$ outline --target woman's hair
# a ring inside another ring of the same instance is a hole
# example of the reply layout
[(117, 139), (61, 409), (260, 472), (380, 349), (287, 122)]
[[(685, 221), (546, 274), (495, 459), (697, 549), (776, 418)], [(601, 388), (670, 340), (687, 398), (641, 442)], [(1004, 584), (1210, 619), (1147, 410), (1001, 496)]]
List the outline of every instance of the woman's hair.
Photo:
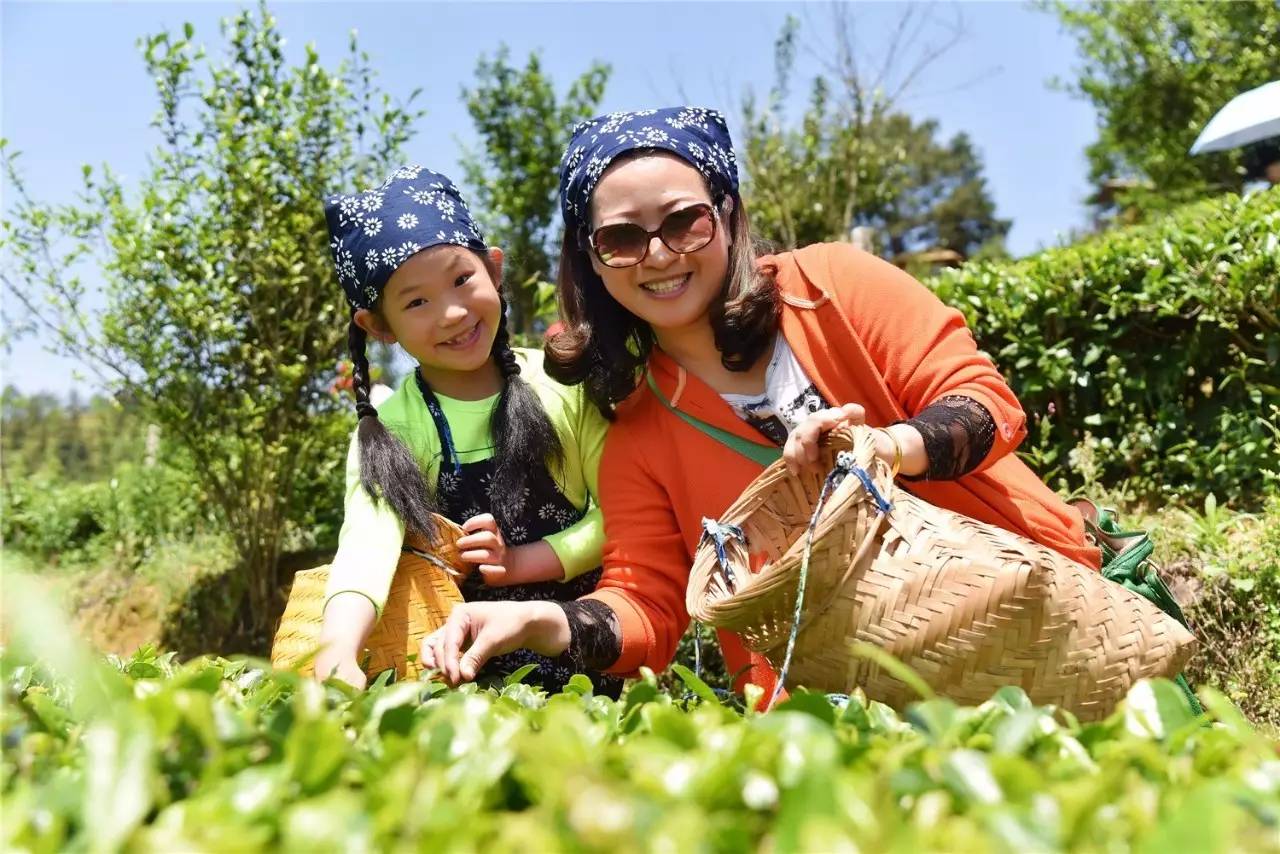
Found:
[[(487, 256), (480, 256), (499, 290), (501, 307), (499, 322), (491, 353), (505, 381), (491, 418), (490, 431), (494, 441), (495, 470), (489, 487), (494, 515), (503, 529), (516, 525), (534, 472), (563, 464), (564, 453), (560, 440), (534, 389), (520, 375), (520, 368), (510, 344), (506, 320), (506, 303), (495, 266)], [(370, 380), (365, 348), (367, 335), (352, 318), (347, 339), (354, 367), (353, 379), (359, 423), (357, 431), (361, 484), (375, 502), (385, 500), (409, 530), (432, 539), (437, 531), (430, 515), (438, 508), (424, 482), (421, 470), (409, 449), (383, 425), (369, 400)]]
[[(583, 383), (587, 395), (606, 418), (613, 418), (615, 407), (637, 387), (655, 341), (653, 329), (611, 297), (591, 264), (586, 235), (566, 233), (563, 238), (558, 276), (558, 291), (564, 330), (546, 342), (547, 373), (563, 384)], [(728, 268), (722, 290), (711, 305), (709, 318), (723, 366), (732, 371), (748, 371), (769, 344), (778, 324), (779, 298), (772, 271), (759, 269), (755, 259), (767, 250), (752, 238), (748, 216), (739, 195), (733, 194), (727, 225), (730, 240)], [(723, 210), (723, 198), (714, 200), (718, 210)], [(638, 150), (632, 157), (652, 152)]]

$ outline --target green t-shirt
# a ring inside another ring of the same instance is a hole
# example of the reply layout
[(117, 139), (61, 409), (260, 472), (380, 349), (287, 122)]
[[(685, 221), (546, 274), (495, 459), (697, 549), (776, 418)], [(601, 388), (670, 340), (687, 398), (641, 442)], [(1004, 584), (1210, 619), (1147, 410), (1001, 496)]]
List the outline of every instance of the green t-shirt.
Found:
[[(596, 504), (580, 521), (544, 539), (558, 556), (568, 580), (600, 564), (604, 538), (603, 520), (597, 503), (599, 461), (608, 424), (586, 397), (581, 386), (564, 386), (546, 375), (541, 351), (515, 348), (523, 379), (534, 388), (561, 442), (565, 459), (563, 470), (551, 472), (564, 496), (580, 511)], [(384, 504), (376, 505), (360, 484), (358, 447), (353, 436), (347, 458), (344, 520), (326, 588), (326, 601), (338, 592), (355, 591), (368, 597), (381, 612), (401, 553), (404, 534), (403, 522)], [(395, 392), (377, 408), (383, 424), (408, 447), (419, 464), (429, 489), (434, 491), (442, 455), (441, 444), (427, 407), (410, 373)], [(492, 458), (495, 449), (489, 431), (490, 416), (499, 396), (473, 401), (463, 401), (437, 395), (462, 464)]]

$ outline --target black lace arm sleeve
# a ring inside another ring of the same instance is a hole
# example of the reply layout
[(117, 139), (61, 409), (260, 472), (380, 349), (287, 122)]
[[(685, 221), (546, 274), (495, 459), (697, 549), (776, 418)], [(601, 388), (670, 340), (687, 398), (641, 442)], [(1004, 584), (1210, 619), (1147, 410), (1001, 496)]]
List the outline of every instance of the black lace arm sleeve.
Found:
[(978, 401), (963, 395), (951, 395), (940, 398), (914, 417), (903, 422), (917, 428), (924, 440), (928, 469), (922, 479), (935, 480), (951, 480), (961, 477), (976, 468), (989, 454), (994, 444), (996, 424), (989, 411)]
[(604, 603), (590, 598), (559, 603), (565, 612), (569, 623), (571, 635), (566, 655), (579, 673), (585, 670), (603, 671), (617, 661), (622, 649), (620, 624), (614, 610)]

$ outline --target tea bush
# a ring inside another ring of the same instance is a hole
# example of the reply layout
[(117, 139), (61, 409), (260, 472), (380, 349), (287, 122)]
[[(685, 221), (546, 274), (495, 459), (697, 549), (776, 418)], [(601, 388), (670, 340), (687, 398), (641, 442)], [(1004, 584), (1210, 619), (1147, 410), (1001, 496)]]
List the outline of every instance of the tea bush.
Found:
[[(1280, 475), (1280, 187), (1243, 198), (1231, 195), (1187, 207), (1150, 225), (1117, 230), (1016, 262), (975, 262), (939, 275), (931, 284), (943, 300), (964, 310), (979, 345), (994, 358), (1029, 414), (1031, 435), (1021, 450), (1046, 479), (1067, 490), (1082, 486), (1088, 477), (1109, 485), (1124, 483), (1136, 496), (1155, 499), (1180, 497), (1197, 506), (1208, 491), (1234, 504), (1256, 505)], [(1086, 473), (1081, 451), (1094, 468)]]
[(1171, 682), (1140, 682), (1114, 717), (1082, 727), (1006, 687), (976, 709), (933, 698), (899, 714), (876, 702), (801, 692), (765, 715), (722, 703), (686, 670), (687, 695), (663, 693), (651, 675), (632, 683), (618, 702), (593, 695), (585, 676), (552, 697), (512, 679), (503, 688), (448, 690), (438, 683), (379, 681), (366, 693), (271, 672), (250, 660), (200, 659), (182, 666), (145, 649), (110, 671), (91, 661), (78, 682), (52, 678), (39, 666), (5, 653), (3, 728), (4, 845), (8, 850), (306, 850), (538, 851), (1093, 850), (1274, 850), (1280, 846), (1280, 764), (1273, 745), (1253, 730), (1224, 696), (1204, 691), (1208, 714), (1197, 719)]

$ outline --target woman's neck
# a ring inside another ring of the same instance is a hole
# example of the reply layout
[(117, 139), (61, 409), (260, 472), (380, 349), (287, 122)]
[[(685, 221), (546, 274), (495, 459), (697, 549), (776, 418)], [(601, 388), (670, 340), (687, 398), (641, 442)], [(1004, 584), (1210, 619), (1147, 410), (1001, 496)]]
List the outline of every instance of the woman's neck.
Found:
[(459, 400), (482, 400), (497, 394), (502, 390), (504, 382), (502, 374), (494, 359), (490, 358), (480, 368), (470, 371), (459, 371), (420, 364), (418, 369), (423, 379), (434, 393), (439, 395)]
[(767, 355), (763, 356), (747, 371), (731, 371), (723, 365), (721, 352), (716, 345), (714, 333), (709, 320), (705, 318), (698, 322), (678, 329), (653, 330), (660, 348), (690, 373), (699, 378), (718, 393), (757, 394), (764, 390), (765, 373), (768, 363)]

